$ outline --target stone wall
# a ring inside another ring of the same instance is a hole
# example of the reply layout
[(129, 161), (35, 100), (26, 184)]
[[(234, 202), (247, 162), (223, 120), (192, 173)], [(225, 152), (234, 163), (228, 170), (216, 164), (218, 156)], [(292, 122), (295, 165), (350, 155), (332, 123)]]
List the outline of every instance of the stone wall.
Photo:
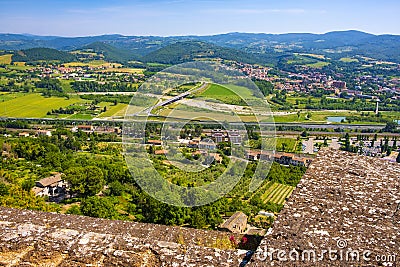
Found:
[(176, 227), (120, 221), (115, 221), (70, 215), (64, 215), (23, 210), (12, 209), (0, 207), (0, 266), (130, 266), (239, 266), (247, 251), (241, 250), (225, 249), (229, 244), (229, 238), (231, 234), (217, 231), (207, 231)]
[[(399, 266), (400, 260), (400, 203), (400, 164), (335, 150), (322, 150), (312, 164), (277, 218), (272, 229), (263, 240), (253, 259), (251, 266)], [(316, 261), (308, 260), (308, 254), (312, 251), (316, 252)], [(264, 253), (275, 251), (271, 256)], [(360, 261), (357, 258), (356, 252), (360, 253)], [(353, 252), (354, 259), (348, 255)], [(327, 253), (336, 251), (332, 256)], [(278, 260), (278, 249), (281, 254)], [(364, 257), (363, 253), (370, 254)]]

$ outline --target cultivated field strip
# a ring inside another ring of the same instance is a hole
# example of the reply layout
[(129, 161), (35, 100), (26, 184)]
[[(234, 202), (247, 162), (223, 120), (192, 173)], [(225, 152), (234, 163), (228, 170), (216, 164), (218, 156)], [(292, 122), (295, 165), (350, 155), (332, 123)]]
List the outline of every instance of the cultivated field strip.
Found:
[(278, 204), (284, 204), (286, 198), (290, 196), (294, 189), (294, 187), (277, 183), (273, 183), (265, 192), (261, 197), (261, 198), (265, 203), (270, 202)]

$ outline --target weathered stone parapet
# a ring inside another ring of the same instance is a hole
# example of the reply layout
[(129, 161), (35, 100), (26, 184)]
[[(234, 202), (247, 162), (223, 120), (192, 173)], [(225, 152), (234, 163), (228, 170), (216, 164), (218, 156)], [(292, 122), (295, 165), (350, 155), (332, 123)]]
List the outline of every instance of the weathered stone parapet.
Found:
[[(312, 164), (279, 215), (272, 229), (262, 242), (254, 258), (257, 261), (250, 266), (398, 266), (400, 262), (400, 217), (397, 215), (400, 201), (400, 164), (392, 163), (378, 159), (351, 154), (343, 151), (323, 150)], [(317, 253), (316, 262), (308, 260), (291, 260), (288, 253), (293, 250), (301, 253), (313, 251)], [(362, 253), (359, 261), (348, 261), (346, 253), (355, 251), (360, 253), (371, 252), (364, 260)], [(328, 250), (335, 251), (338, 258), (342, 255), (342, 260), (329, 257)], [(272, 262), (264, 253), (275, 249)], [(277, 259), (279, 250), (285, 252), (287, 260), (281, 255), (282, 260)], [(325, 255), (321, 257), (323, 251), (327, 251)]]
[(229, 240), (229, 234), (224, 232), (199, 230), (122, 221), (114, 221), (70, 215), (64, 215), (6, 208), (0, 207), (0, 265), (11, 266), (130, 266), (238, 266), (247, 251), (233, 250), (222, 250), (215, 248), (218, 240)]

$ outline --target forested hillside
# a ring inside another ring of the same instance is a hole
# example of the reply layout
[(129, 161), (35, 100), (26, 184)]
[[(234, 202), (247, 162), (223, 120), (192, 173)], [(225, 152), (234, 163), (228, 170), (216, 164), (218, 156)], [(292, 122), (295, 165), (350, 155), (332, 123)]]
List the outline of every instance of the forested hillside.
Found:
[(30, 62), (43, 60), (46, 61), (50, 61), (54, 60), (62, 62), (68, 62), (76, 60), (75, 56), (67, 52), (61, 51), (55, 50), (57, 49), (45, 48), (32, 48), (30, 49), (17, 51), (13, 56), (12, 58), (13, 62)]

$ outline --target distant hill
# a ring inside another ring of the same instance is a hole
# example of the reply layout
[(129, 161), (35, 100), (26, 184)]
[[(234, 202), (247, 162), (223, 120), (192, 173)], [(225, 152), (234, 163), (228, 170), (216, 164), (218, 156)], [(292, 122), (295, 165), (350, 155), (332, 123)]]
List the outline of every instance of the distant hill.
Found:
[(32, 48), (30, 49), (22, 50), (15, 52), (13, 56), (12, 57), (12, 61), (15, 62), (30, 62), (43, 60), (48, 61), (52, 61), (54, 60), (62, 62), (66, 62), (75, 61), (76, 57), (70, 53), (49, 48)]
[(203, 58), (220, 58), (228, 60), (233, 60), (241, 62), (254, 63), (262, 63), (255, 55), (229, 48), (217, 46), (209, 43), (196, 41), (187, 41), (185, 42), (179, 42), (172, 44), (150, 53), (141, 59), (145, 62), (154, 62), (166, 64), (177, 64)]
[[(353, 30), (349, 31), (339, 31), (322, 34), (298, 33), (279, 34), (249, 33), (231, 33), (207, 36), (175, 36), (171, 37), (107, 35), (83, 37), (76, 37), (38, 36), (15, 34), (0, 34), (0, 49), (7, 50), (20, 50), (37, 47), (47, 47), (66, 51), (70, 51), (93, 45), (101, 51), (108, 52), (108, 56), (119, 61), (122, 55), (129, 55), (128, 50), (133, 56), (149, 58), (155, 53), (161, 56), (167, 50), (156, 52), (157, 50), (168, 47), (176, 43), (193, 42), (200, 42), (212, 44), (219, 47), (228, 48), (255, 54), (258, 59), (270, 58), (272, 61), (278, 57), (283, 56), (287, 53), (297, 52), (302, 53), (313, 53), (324, 54), (330, 57), (352, 56), (359, 55), (400, 63), (400, 56), (398, 52), (400, 48), (400, 36), (388, 35), (376, 35)], [(184, 58), (174, 60), (172, 61), (180, 61)], [(104, 46), (109, 44), (112, 48)], [(225, 54), (230, 54), (226, 49)], [(193, 48), (195, 52), (199, 48)], [(164, 57), (163, 61), (167, 61)]]
[(390, 35), (382, 35), (380, 36), (375, 36), (366, 40), (362, 43), (359, 44), (356, 50), (359, 53), (369, 57), (400, 63), (400, 36)]
[(123, 49), (114, 47), (114, 46), (107, 44), (103, 42), (95, 42), (93, 43), (82, 47), (82, 50), (88, 50), (103, 55), (105, 60), (113, 62), (122, 62), (120, 63), (126, 62), (132, 60), (137, 60), (138, 56), (134, 55), (134, 53), (128, 50)]

